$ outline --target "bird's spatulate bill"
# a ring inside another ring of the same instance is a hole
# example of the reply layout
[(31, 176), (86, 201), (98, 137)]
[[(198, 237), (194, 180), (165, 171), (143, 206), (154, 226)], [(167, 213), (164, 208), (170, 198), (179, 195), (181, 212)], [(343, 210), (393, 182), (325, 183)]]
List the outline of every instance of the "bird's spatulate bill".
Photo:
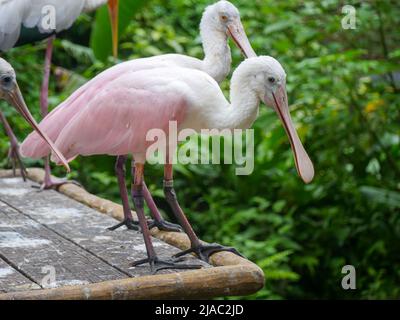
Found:
[(108, 6), (111, 24), (112, 37), (113, 55), (116, 59), (117, 58), (118, 52), (118, 33), (119, 21), (118, 17), (119, 11), (119, 0), (108, 0)]
[(300, 176), (305, 183), (311, 182), (314, 176), (314, 169), (313, 164), (303, 146), (297, 133), (296, 129), (295, 129), (290, 115), (288, 103), (287, 94), (285, 85), (281, 85), (273, 95), (275, 106), (276, 111), (280, 118), (287, 133), (294, 155), (295, 162), (297, 170)]
[(65, 158), (62, 154), (48, 137), (45, 133), (41, 131), (26, 105), (22, 95), (17, 84), (14, 89), (8, 93), (8, 100), (14, 107), (25, 119), (31, 126), (47, 143), (50, 147), (54, 153), (60, 160), (61, 164), (66, 168), (69, 173), (70, 169), (68, 163)]
[(257, 55), (253, 49), (250, 43), (246, 34), (243, 26), (240, 20), (235, 20), (237, 21), (230, 22), (228, 26), (228, 34), (232, 39), (240, 50), (242, 51), (243, 55), (247, 58), (256, 57)]

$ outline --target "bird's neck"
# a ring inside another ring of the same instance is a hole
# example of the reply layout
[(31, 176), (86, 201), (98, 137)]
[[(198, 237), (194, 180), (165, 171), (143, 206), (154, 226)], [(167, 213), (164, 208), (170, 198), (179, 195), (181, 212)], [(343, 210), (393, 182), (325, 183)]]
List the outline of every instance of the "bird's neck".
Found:
[(201, 35), (205, 57), (203, 61), (203, 71), (207, 73), (217, 81), (218, 83), (224, 80), (230, 71), (231, 63), (231, 53), (230, 48), (227, 41), (227, 35), (222, 32), (209, 27), (206, 23), (201, 23)]
[(256, 91), (251, 88), (250, 79), (244, 77), (237, 73), (234, 73), (232, 77), (230, 95), (231, 104), (228, 106), (222, 106), (218, 113), (218, 119), (215, 120), (214, 126), (219, 129), (246, 129), (250, 128), (258, 116), (259, 110), (260, 99)]

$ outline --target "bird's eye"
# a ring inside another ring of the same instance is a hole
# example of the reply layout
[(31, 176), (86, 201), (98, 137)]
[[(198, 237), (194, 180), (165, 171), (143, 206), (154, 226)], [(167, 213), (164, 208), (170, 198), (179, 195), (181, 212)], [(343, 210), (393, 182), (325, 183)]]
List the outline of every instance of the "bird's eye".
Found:
[(271, 84), (275, 83), (275, 78), (273, 77), (269, 77), (268, 80)]
[(226, 21), (228, 20), (228, 17), (225, 15), (221, 15), (221, 20), (225, 22)]
[(7, 85), (11, 83), (12, 82), (12, 78), (9, 76), (7, 76), (3, 78), (2, 79), (3, 84)]

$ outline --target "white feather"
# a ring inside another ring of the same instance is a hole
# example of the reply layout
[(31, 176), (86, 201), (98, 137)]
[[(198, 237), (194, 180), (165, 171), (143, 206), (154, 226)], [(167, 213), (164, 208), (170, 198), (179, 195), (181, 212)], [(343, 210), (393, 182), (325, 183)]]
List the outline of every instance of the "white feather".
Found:
[[(23, 25), (28, 28), (33, 28), (37, 27), (41, 33), (50, 33), (54, 31), (59, 32), (71, 27), (74, 22), (83, 11), (89, 11), (93, 10), (107, 2), (106, 0), (24, 0), (0, 0), (0, 51), (6, 51), (13, 47), (18, 40), (20, 34), (21, 26)], [(42, 22), (48, 13), (42, 9), (48, 5), (53, 6), (55, 10), (55, 24), (56, 30), (51, 30), (44, 28)]]
[(56, 0), (36, 0), (32, 2), (31, 7), (27, 16), (24, 20), (23, 23), (25, 27), (30, 28), (38, 27), (39, 31), (43, 33), (49, 33), (55, 30), (48, 30), (43, 28), (42, 24), (42, 20), (47, 14), (42, 12), (43, 8), (48, 5), (54, 7), (56, 15), (55, 26), (56, 24), (56, 33), (69, 28), (74, 22), (81, 13), (83, 9), (84, 2), (81, 0), (72, 0), (68, 1)]
[(107, 3), (107, 0), (86, 0), (84, 4), (83, 12), (89, 12), (95, 10), (101, 6)]
[(0, 0), (0, 50), (5, 51), (13, 47), (17, 41), (19, 37), (22, 22), (25, 18), (30, 8), (31, 4), (31, 0)]

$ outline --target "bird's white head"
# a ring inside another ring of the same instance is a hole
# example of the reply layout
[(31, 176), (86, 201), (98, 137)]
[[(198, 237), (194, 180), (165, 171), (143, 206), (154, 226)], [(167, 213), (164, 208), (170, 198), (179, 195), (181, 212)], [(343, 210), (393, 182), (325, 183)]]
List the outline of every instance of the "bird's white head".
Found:
[(15, 72), (12, 66), (5, 60), (1, 58), (0, 59), (0, 98), (4, 99), (8, 101), (10, 92), (15, 89), (16, 83), (16, 77)]
[(235, 78), (240, 78), (240, 82), (246, 82), (250, 88), (256, 92), (260, 99), (266, 102), (269, 106), (273, 107), (274, 105), (273, 95), (278, 94), (279, 88), (285, 88), (286, 80), (286, 74), (281, 64), (275, 59), (269, 56), (261, 56), (248, 59), (241, 63), (239, 67), (235, 71)]
[(12, 66), (4, 59), (0, 58), (0, 98), (5, 100), (13, 106), (25, 119), (31, 126), (49, 145), (69, 172), (69, 167), (67, 162), (60, 152), (56, 148), (51, 141), (39, 128), (37, 124), (26, 105), (22, 95), (19, 88), (16, 78), (16, 74)]
[(235, 43), (242, 52), (246, 58), (257, 56), (252, 48), (244, 30), (240, 17), (239, 10), (231, 3), (225, 0), (221, 0), (207, 7), (204, 11), (200, 26), (203, 37), (207, 30), (212, 30), (213, 33), (217, 32), (224, 36), (223, 38), (231, 37)]
[(13, 100), (14, 96), (18, 96), (19, 91), (16, 79), (16, 75), (14, 70), (12, 66), (4, 59), (0, 58), (0, 98), (5, 100), (13, 105), (19, 111), (17, 107), (13, 104)]
[(261, 56), (248, 59), (241, 63), (234, 73), (233, 78), (238, 79), (232, 84), (236, 87), (246, 85), (257, 94), (258, 98), (268, 106), (273, 108), (278, 115), (288, 135), (289, 139), (294, 155), (297, 170), (303, 181), (307, 183), (311, 182), (314, 176), (314, 167), (299, 138), (296, 130), (294, 126), (290, 115), (286, 87), (286, 75), (285, 71), (279, 62), (275, 59), (269, 56)]

